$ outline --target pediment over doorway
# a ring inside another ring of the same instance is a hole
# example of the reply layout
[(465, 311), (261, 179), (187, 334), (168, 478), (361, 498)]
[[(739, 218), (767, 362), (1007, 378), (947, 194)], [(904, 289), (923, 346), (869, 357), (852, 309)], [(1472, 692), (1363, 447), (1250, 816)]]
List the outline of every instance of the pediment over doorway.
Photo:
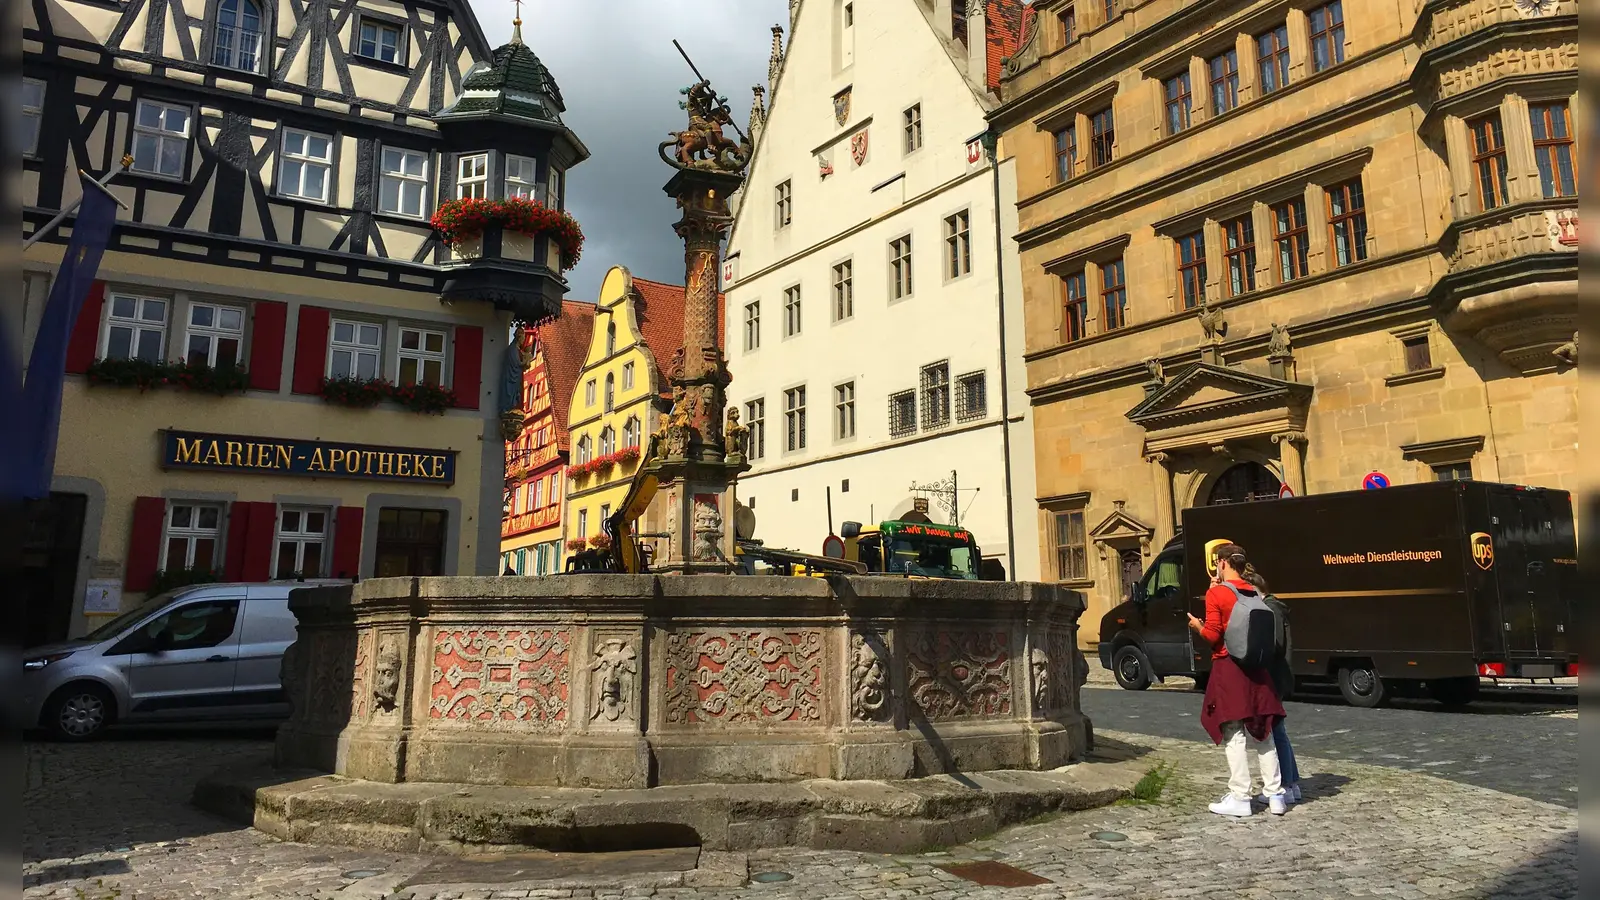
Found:
[(1106, 557), (1106, 548), (1124, 549), (1138, 547), (1142, 553), (1148, 554), (1155, 529), (1127, 512), (1122, 501), (1116, 501), (1115, 510), (1089, 532), (1090, 539), (1100, 547), (1102, 557)]
[(1314, 390), (1311, 385), (1206, 363), (1196, 363), (1183, 368), (1126, 414), (1128, 419), (1146, 429), (1146, 452), (1220, 447), (1239, 439), (1266, 437), (1285, 432), (1304, 432), (1307, 408)]

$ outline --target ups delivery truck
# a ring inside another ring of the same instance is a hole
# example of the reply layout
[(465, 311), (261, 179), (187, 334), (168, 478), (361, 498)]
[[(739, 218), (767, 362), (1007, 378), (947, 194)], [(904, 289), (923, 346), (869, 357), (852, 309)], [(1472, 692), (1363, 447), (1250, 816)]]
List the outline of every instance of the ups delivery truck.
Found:
[(1211, 650), (1187, 628), (1187, 613), (1204, 616), (1204, 595), (1211, 581), (1204, 556), (1206, 544), (1224, 539), (1242, 545), (1274, 594), (1290, 609), (1291, 665), (1298, 681), (1336, 681), (1347, 702), (1359, 707), (1377, 707), (1393, 694), (1422, 688), (1446, 705), (1468, 704), (1476, 695), (1481, 678), (1551, 678), (1577, 674), (1575, 622), (1578, 576), (1572, 505), (1568, 492), (1481, 482), (1438, 482), (1243, 504), (1186, 509), (1180, 534), (1159, 553), (1125, 601), (1102, 617), (1099, 656), (1124, 688), (1142, 690), (1155, 678), (1184, 674), (1203, 684), (1210, 670)]

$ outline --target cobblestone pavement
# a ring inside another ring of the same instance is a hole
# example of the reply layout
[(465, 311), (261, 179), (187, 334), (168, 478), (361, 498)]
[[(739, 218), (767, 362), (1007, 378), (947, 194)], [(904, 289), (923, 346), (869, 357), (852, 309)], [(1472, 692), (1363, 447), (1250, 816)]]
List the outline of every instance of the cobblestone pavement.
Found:
[[(1286, 704), (1289, 734), (1296, 753), (1414, 771), (1574, 808), (1578, 800), (1578, 723), (1576, 706), (1492, 700), (1473, 704), (1459, 711), (1446, 710), (1430, 700), (1396, 701), (1396, 707), (1373, 710), (1348, 707), (1335, 693), (1327, 695), (1302, 694)], [(1097, 727), (1186, 740), (1207, 740), (1199, 723), (1200, 695), (1191, 690), (1135, 691), (1090, 686), (1083, 691), (1083, 707)]]
[[(1218, 819), (1203, 808), (1223, 790), (1221, 752), (1207, 745), (1115, 731), (1098, 726), (1101, 744), (1172, 764), (1174, 773), (1160, 801), (1065, 815), (1015, 828), (965, 847), (914, 857), (800, 850), (765, 851), (749, 855), (749, 873), (786, 872), (790, 880), (735, 888), (694, 889), (694, 874), (618, 875), (592, 872), (566, 880), (506, 881), (503, 866), (483, 866), (477, 884), (439, 884), (441, 873), (478, 872), (471, 863), (429, 857), (281, 843), (193, 810), (186, 802), (194, 778), (212, 767), (259, 758), (270, 746), (258, 735), (201, 734), (127, 737), (85, 746), (29, 744), (24, 812), (25, 896), (31, 900), (283, 900), (294, 898), (366, 900), (496, 900), (531, 897), (767, 898), (781, 900), (1002, 897), (1145, 898), (1463, 898), (1560, 898), (1577, 896), (1577, 816), (1575, 810), (1403, 770), (1302, 755), (1307, 801), (1282, 818)], [(1021, 890), (977, 886), (939, 867), (987, 857), (1051, 881)]]

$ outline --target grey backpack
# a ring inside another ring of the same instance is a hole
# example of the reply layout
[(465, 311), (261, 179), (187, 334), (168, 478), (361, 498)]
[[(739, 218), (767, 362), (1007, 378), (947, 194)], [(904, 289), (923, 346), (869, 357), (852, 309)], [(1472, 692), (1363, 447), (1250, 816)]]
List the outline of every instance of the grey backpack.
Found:
[(1285, 652), (1285, 627), (1282, 615), (1270, 605), (1260, 592), (1253, 589), (1242, 590), (1224, 581), (1223, 585), (1235, 594), (1236, 600), (1224, 633), (1224, 647), (1229, 656), (1240, 666), (1247, 669), (1265, 668)]

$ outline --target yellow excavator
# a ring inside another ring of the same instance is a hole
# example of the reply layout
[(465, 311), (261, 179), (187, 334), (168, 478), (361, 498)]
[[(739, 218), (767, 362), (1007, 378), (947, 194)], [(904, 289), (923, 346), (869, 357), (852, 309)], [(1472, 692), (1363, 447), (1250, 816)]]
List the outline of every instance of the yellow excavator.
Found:
[[(606, 572), (639, 574), (651, 571), (650, 555), (641, 543), (635, 526), (648, 509), (660, 486), (657, 450), (661, 436), (652, 435), (631, 480), (628, 492), (616, 510), (601, 523), (611, 543), (608, 550), (596, 548), (578, 552), (568, 559), (565, 569), (569, 572)], [(862, 562), (765, 547), (760, 541), (736, 536), (733, 561), (736, 574), (816, 575), (837, 574), (867, 574), (870, 568)]]

